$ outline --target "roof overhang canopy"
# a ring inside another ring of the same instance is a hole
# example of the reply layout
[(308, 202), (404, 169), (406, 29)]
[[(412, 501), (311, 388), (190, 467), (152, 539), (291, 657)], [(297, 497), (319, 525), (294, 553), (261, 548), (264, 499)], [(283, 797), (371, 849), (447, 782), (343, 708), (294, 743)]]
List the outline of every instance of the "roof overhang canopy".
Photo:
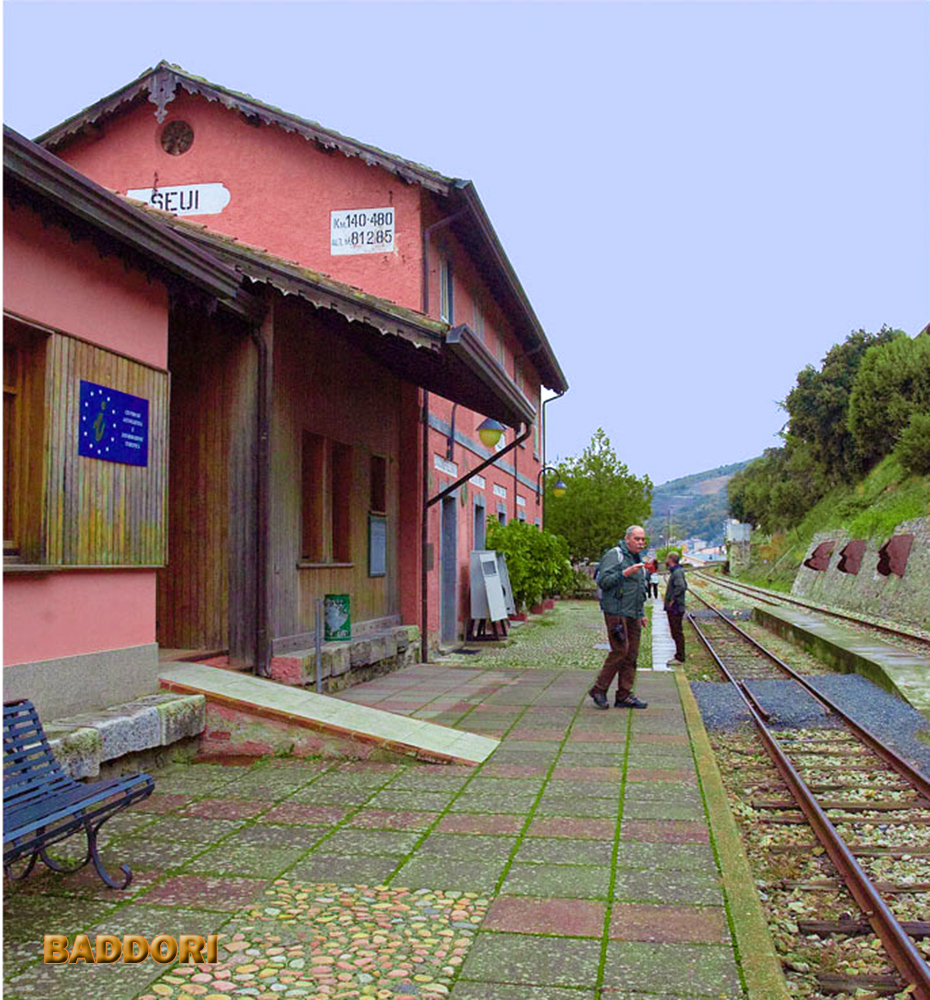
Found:
[(409, 382), (514, 428), (531, 424), (537, 414), (532, 403), (522, 394), (480, 339), (467, 325), (453, 327), (343, 284), (292, 263), (198, 227), (175, 221), (174, 226), (253, 282), (269, 285), (285, 295), (294, 295), (321, 309), (332, 309), (347, 320), (342, 335), (405, 382)]

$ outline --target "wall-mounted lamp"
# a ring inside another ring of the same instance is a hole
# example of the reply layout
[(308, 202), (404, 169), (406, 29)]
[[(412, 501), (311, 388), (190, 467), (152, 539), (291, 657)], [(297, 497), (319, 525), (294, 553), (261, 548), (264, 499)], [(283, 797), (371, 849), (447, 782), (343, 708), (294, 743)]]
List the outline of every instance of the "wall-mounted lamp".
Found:
[(478, 427), (478, 434), (481, 441), (487, 448), (492, 449), (496, 447), (505, 431), (505, 427), (497, 421), (487, 417)]

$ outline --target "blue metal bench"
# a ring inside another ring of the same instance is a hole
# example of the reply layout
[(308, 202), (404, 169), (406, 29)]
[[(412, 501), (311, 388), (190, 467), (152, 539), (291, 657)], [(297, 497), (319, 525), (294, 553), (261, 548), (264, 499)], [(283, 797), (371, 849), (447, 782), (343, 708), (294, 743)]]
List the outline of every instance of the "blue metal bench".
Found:
[[(53, 871), (68, 873), (77, 871), (91, 861), (103, 881), (112, 888), (123, 889), (131, 883), (132, 873), (126, 865), (120, 866), (124, 876), (122, 882), (114, 879), (103, 866), (97, 849), (97, 835), (102, 824), (113, 815), (152, 793), (155, 783), (150, 775), (142, 774), (85, 784), (70, 777), (55, 757), (35, 708), (28, 699), (4, 703), (4, 769), (3, 864), (5, 873), (15, 880), (29, 875), (39, 857)], [(87, 853), (81, 862), (72, 866), (63, 865), (48, 855), (48, 849), (81, 830), (87, 835)], [(11, 865), (28, 856), (29, 860), (21, 874), (14, 874)]]

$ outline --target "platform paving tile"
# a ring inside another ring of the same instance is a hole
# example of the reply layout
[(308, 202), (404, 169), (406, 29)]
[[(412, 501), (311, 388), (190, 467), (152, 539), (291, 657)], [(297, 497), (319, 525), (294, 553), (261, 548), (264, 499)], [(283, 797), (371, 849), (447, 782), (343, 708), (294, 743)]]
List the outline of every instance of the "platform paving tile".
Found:
[(267, 879), (278, 877), (294, 864), (309, 849), (309, 845), (301, 845), (280, 848), (262, 847), (258, 850), (254, 843), (231, 843), (227, 841), (196, 857), (186, 865), (183, 872), (191, 874), (207, 874), (221, 876), (231, 871), (246, 877)]
[(514, 860), (519, 863), (553, 865), (597, 865), (609, 868), (614, 844), (610, 840), (528, 837), (522, 840)]
[(600, 938), (603, 932), (606, 908), (604, 903), (591, 900), (582, 900), (575, 898), (556, 898), (549, 895), (542, 897), (501, 895), (493, 901), (483, 926), (483, 929), (517, 933)]
[(457, 834), (433, 833), (418, 846), (417, 857), (434, 857), (458, 860), (469, 860), (498, 861), (502, 864), (508, 860), (517, 842), (516, 837), (484, 835), (479, 839), (472, 835)]
[(614, 889), (614, 899), (656, 903), (685, 903), (715, 905), (723, 905), (723, 900), (719, 880), (714, 872), (705, 869), (684, 871), (665, 869), (654, 870), (644, 869), (617, 868)]
[(510, 868), (501, 890), (504, 894), (513, 895), (568, 897), (597, 899), (608, 897), (611, 869), (607, 866), (528, 864), (515, 862)]
[(629, 991), (648, 989), (683, 997), (733, 998), (743, 996), (733, 950), (727, 945), (608, 941), (603, 985)]
[(471, 813), (448, 813), (441, 819), (436, 828), (438, 832), (447, 833), (480, 834), (500, 835), (520, 833), (525, 824), (525, 815), (491, 815)]
[(420, 834), (416, 832), (408, 832), (343, 828), (326, 838), (319, 849), (328, 854), (337, 854), (349, 857), (356, 855), (397, 855), (402, 856), (410, 852), (420, 838)]
[(449, 890), (474, 891), (489, 893), (493, 891), (499, 879), (504, 863), (500, 861), (466, 860), (417, 856), (408, 861), (395, 875), (393, 883), (402, 886), (415, 889), (440, 885)]
[(690, 804), (666, 800), (654, 801), (645, 801), (632, 799), (625, 802), (624, 815), (632, 819), (673, 820), (679, 820), (702, 821), (704, 814), (703, 807), (699, 800)]
[(402, 856), (362, 856), (350, 857), (320, 853), (315, 853), (294, 865), (287, 873), (289, 878), (310, 882), (335, 882), (348, 885), (378, 885), (384, 883), (391, 875), (403, 860)]
[(612, 939), (629, 941), (679, 943), (728, 943), (730, 935), (725, 910), (721, 907), (700, 907), (677, 905), (630, 903), (615, 902), (612, 908), (608, 935)]
[(621, 867), (686, 871), (715, 871), (715, 862), (709, 843), (638, 842), (621, 839), (618, 847), (617, 864)]
[(600, 961), (601, 944), (599, 940), (572, 938), (534, 937), (520, 934), (483, 932), (479, 934), (466, 959), (462, 969), (463, 978), (520, 985), (559, 986), (576, 986), (590, 988)]
[(353, 827), (371, 829), (425, 831), (436, 822), (440, 814), (433, 812), (403, 811), (365, 808), (353, 814), (347, 825)]
[[(451, 1000), (512, 1000), (594, 1000), (595, 994), (594, 990), (575, 988), (514, 986), (508, 984), (470, 981), (462, 979), (455, 984), (450, 995)], [(662, 1000), (662, 998), (650, 998), (650, 1000)]]

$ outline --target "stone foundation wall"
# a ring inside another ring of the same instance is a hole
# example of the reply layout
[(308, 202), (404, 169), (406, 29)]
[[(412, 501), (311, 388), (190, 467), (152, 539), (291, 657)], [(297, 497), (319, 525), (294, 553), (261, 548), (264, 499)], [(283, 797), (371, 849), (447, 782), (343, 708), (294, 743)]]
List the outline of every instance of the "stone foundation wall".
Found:
[(895, 527), (894, 535), (911, 533), (914, 537), (904, 576), (884, 576), (877, 572), (880, 548), (888, 539), (868, 540), (858, 575), (839, 572), (838, 568), (842, 550), (852, 538), (847, 531), (821, 532), (814, 536), (804, 559), (810, 559), (820, 543), (834, 541), (834, 547), (825, 571), (813, 570), (803, 565), (798, 569), (792, 589), (793, 594), (805, 599), (924, 628), (930, 629), (930, 516), (903, 522)]

